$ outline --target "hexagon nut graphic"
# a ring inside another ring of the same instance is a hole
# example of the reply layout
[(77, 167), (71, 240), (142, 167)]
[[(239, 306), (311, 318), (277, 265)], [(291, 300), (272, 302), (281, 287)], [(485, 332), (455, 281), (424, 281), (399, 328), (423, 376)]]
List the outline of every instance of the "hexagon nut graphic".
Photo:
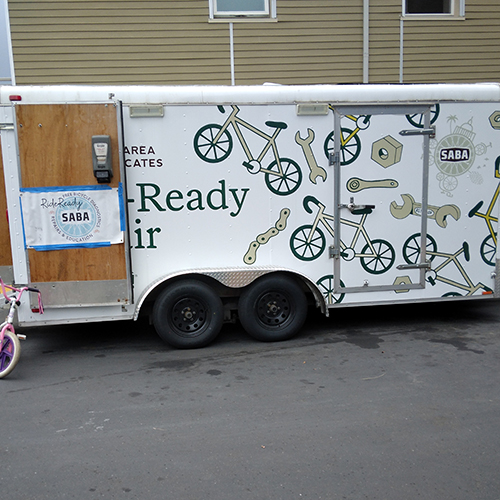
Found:
[(403, 145), (391, 136), (387, 136), (372, 143), (372, 148), (371, 159), (383, 167), (387, 168), (397, 163), (401, 160)]
[[(412, 284), (411, 278), (408, 276), (397, 276), (395, 280), (393, 284), (393, 285), (397, 285)], [(409, 289), (399, 289), (394, 291), (396, 292), (394, 293), (405, 293), (409, 292)]]
[(493, 128), (497, 130), (500, 130), (500, 111), (495, 111), (490, 115), (489, 120), (492, 127)]

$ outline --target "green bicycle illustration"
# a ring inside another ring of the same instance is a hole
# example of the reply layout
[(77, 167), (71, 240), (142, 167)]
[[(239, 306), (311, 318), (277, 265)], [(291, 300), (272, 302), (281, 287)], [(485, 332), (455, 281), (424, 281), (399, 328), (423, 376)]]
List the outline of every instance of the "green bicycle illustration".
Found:
[[(418, 113), (413, 114), (407, 114), (406, 117), (408, 121), (412, 125), (417, 128), (424, 128), (424, 114)], [(431, 125), (435, 123), (439, 116), (440, 110), (440, 104), (435, 104), (437, 105), (432, 106), (430, 111), (431, 115), (430, 123)]]
[[(340, 255), (346, 262), (358, 257), (362, 266), (366, 271), (372, 274), (383, 274), (391, 268), (395, 260), (395, 251), (390, 243), (382, 239), (371, 240), (364, 226), (371, 209), (362, 211), (359, 222), (341, 218), (341, 224), (355, 228), (355, 232), (349, 244), (340, 241), (341, 250)], [(303, 225), (296, 229), (291, 236), (290, 245), (293, 255), (302, 261), (312, 261), (319, 257), (323, 252), (326, 246), (326, 239), (322, 230), (317, 226), (321, 223), (326, 231), (333, 237), (334, 231), (329, 221), (333, 221), (334, 217), (324, 213), (326, 207), (313, 196), (306, 196), (303, 201), (304, 210), (309, 213), (314, 213), (311, 204), (318, 206), (318, 211), (312, 225)], [(366, 242), (361, 251), (357, 253), (356, 248), (361, 237)]]
[[(239, 117), (240, 107), (231, 104), (232, 111), (226, 120), (222, 125), (216, 124), (208, 124), (198, 130), (194, 138), (194, 148), (198, 157), (207, 163), (219, 163), (228, 158), (233, 148), (233, 139), (228, 130), (231, 126), (242, 147), (247, 159), (243, 164), (251, 174), (264, 173), (266, 184), (270, 191), (277, 195), (285, 196), (294, 193), (300, 186), (302, 179), (302, 173), (300, 167), (294, 160), (279, 156), (276, 140), (281, 131), (287, 128), (287, 123), (270, 121), (265, 122), (267, 126), (274, 129), (272, 135), (267, 134)], [(253, 155), (241, 129), (246, 129), (267, 141), (257, 157)], [(262, 167), (261, 163), (270, 149), (273, 153), (274, 159), (267, 168)], [(225, 113), (225, 108), (221, 106), (216, 106), (221, 113)]]
[[(427, 233), (425, 247), (427, 259), (430, 263), (437, 258), (444, 258), (443, 262), (428, 273), (426, 279), (433, 287), (438, 281), (459, 289), (465, 292), (465, 295), (469, 296), (481, 289), (491, 294), (492, 290), (481, 282), (474, 284), (458, 259), (463, 253), (465, 261), (470, 262), (470, 254), (468, 242), (464, 242), (460, 248), (455, 253), (451, 254), (437, 251), (437, 245), (436, 240)], [(403, 256), (405, 261), (409, 264), (417, 264), (420, 259), (421, 253), (421, 233), (415, 233), (406, 240), (403, 246)], [(459, 282), (442, 275), (441, 271), (450, 264), (453, 264), (463, 278), (464, 282)], [(453, 296), (461, 296), (460, 293), (454, 291), (445, 293), (442, 297)]]
[[(329, 305), (342, 302), (345, 296), (345, 293), (334, 293), (334, 275), (325, 275), (316, 282), (321, 292), (325, 298), (326, 304)], [(340, 279), (340, 285), (345, 288), (344, 282)]]
[[(346, 118), (354, 122), (355, 126), (353, 130), (342, 127), (340, 137), (340, 153), (341, 157), (340, 166), (348, 165), (354, 162), (359, 156), (361, 149), (361, 142), (358, 136), (358, 131), (367, 129), (370, 124), (371, 115), (361, 115), (357, 117), (352, 115), (346, 115)], [(327, 158), (330, 158), (330, 154), (334, 152), (334, 130), (326, 138), (324, 144), (324, 152)]]
[(497, 251), (497, 234), (494, 229), (492, 223), (498, 224), (498, 217), (493, 216), (492, 213), (500, 192), (500, 183), (496, 189), (494, 194), (486, 211), (484, 214), (479, 211), (483, 204), (481, 200), (477, 205), (472, 208), (468, 214), (470, 218), (476, 216), (484, 219), (490, 233), (481, 243), (480, 252), (482, 258), (485, 263), (491, 266), (495, 266), (496, 255)]

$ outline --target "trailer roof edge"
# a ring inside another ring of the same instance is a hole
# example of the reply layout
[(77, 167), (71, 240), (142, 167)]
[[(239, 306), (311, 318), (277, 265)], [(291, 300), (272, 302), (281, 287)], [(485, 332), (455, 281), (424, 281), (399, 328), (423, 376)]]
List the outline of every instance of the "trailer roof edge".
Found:
[(299, 85), (295, 86), (281, 85), (235, 86), (126, 86), (104, 85), (96, 86), (78, 85), (0, 86), (0, 104), (10, 104), (12, 96), (18, 96), (22, 103), (112, 102), (118, 100), (128, 104), (152, 103), (177, 105), (192, 104), (227, 104), (235, 102), (242, 104), (282, 104), (312, 102), (376, 104), (402, 104), (414, 102), (457, 101), (485, 102), (500, 101), (500, 83), (490, 83), (460, 84), (401, 84), (317, 85)]

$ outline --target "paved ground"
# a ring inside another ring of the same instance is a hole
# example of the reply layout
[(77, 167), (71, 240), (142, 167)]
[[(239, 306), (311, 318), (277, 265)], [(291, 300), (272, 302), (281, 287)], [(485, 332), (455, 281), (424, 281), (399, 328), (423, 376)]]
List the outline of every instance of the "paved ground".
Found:
[(214, 345), (199, 351), (175, 351), (162, 343), (147, 323), (117, 323), (28, 330), (20, 364), (8, 378), (0, 381), (2, 426), (0, 482), (2, 498), (11, 500), (76, 499), (154, 499), (199, 500), (280, 499), (500, 500), (499, 450), (500, 446), (500, 302), (343, 309), (328, 319), (314, 312), (301, 336), (287, 343), (263, 344), (249, 340), (238, 326), (229, 324)]

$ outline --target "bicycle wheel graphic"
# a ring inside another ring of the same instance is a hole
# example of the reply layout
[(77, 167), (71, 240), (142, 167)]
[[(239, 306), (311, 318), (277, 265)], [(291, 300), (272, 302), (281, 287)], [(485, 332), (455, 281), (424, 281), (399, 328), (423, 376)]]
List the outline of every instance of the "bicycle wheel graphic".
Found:
[[(340, 166), (349, 165), (357, 159), (361, 150), (361, 142), (357, 134), (353, 134), (352, 130), (345, 128), (341, 128), (342, 140), (343, 144), (341, 145), (340, 160)], [(332, 131), (325, 140), (324, 147), (324, 151), (327, 158), (330, 158), (330, 153), (334, 153), (334, 132)]]
[[(409, 264), (415, 264), (419, 261), (421, 252), (421, 233), (415, 233), (408, 238), (403, 245), (403, 256), (405, 261)], [(426, 236), (426, 252), (430, 252), (434, 253), (437, 252), (437, 244), (434, 238), (428, 234)], [(430, 255), (428, 258), (429, 262), (435, 259), (435, 255)]]
[[(320, 290), (325, 298), (328, 305), (331, 305), (335, 303), (341, 303), (345, 296), (345, 293), (338, 294), (334, 294), (333, 290), (334, 286), (334, 275), (325, 275), (316, 282)], [(340, 280), (341, 287), (345, 287), (344, 281)]]
[[(417, 128), (424, 128), (424, 114), (416, 114), (406, 115), (408, 122)], [(439, 115), (440, 111), (440, 106), (441, 105), (437, 104), (431, 107), (431, 122), (430, 120), (431, 125), (436, 121)]]
[[(294, 256), (303, 261), (311, 261), (319, 257), (324, 251), (326, 244), (326, 240), (322, 231), (316, 227), (311, 235), (313, 225), (304, 225), (295, 230), (292, 234), (290, 240), (290, 247)], [(311, 236), (310, 241), (308, 241), (310, 234)]]
[[(361, 265), (366, 271), (372, 274), (380, 274), (384, 273), (390, 269), (394, 263), (395, 259), (395, 251), (390, 243), (382, 239), (376, 239), (366, 244), (362, 251), (363, 257), (360, 258)], [(375, 253), (373, 255), (373, 249)]]
[(496, 254), (497, 250), (496, 248), (496, 244), (492, 235), (488, 235), (483, 241), (480, 248), (480, 252), (482, 259), (486, 264), (491, 266), (495, 266)]
[(277, 161), (275, 160), (269, 165), (268, 170), (272, 172), (265, 172), (265, 182), (270, 191), (278, 195), (285, 196), (294, 193), (300, 186), (302, 179), (302, 173), (298, 164), (293, 160), (286, 158), (279, 158), (282, 172), (281, 174)]
[(199, 129), (194, 138), (194, 150), (199, 158), (209, 163), (216, 163), (221, 162), (229, 156), (232, 150), (233, 144), (232, 137), (226, 129), (224, 131), (217, 141), (215, 139), (222, 128), (219, 124), (208, 124)]

